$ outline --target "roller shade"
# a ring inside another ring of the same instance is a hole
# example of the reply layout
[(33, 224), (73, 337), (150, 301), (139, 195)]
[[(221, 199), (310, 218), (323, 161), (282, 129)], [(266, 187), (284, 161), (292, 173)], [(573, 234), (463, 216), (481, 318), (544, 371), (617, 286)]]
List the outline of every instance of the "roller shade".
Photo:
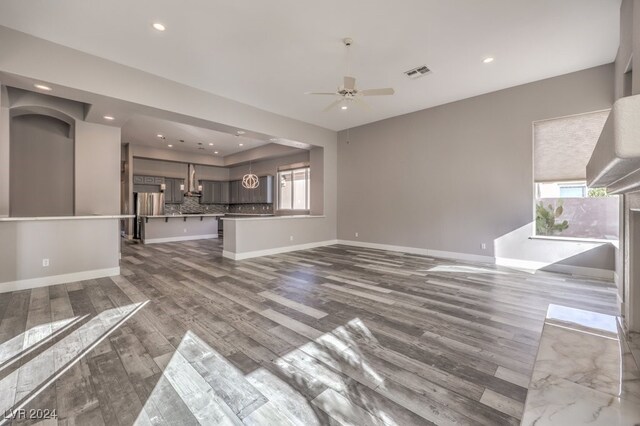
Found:
[(586, 167), (609, 114), (609, 110), (556, 119), (534, 122), (534, 182), (548, 182), (586, 180)]

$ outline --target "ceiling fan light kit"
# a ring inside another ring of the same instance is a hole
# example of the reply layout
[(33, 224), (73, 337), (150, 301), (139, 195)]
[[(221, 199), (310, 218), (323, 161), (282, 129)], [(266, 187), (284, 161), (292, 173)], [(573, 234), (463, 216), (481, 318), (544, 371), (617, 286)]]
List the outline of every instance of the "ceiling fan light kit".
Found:
[[(361, 98), (367, 96), (380, 96), (393, 95), (395, 92), (393, 88), (385, 88), (358, 90), (356, 87), (356, 78), (348, 75), (343, 77), (343, 83), (336, 92), (307, 92), (304, 94), (313, 95), (320, 95), (337, 96), (338, 98), (324, 109), (325, 112), (329, 111), (343, 103), (351, 102), (368, 110), (369, 107), (367, 103)], [(342, 40), (347, 49), (353, 44), (353, 40), (350, 38), (346, 38)], [(341, 109), (346, 110), (345, 105), (343, 105)]]

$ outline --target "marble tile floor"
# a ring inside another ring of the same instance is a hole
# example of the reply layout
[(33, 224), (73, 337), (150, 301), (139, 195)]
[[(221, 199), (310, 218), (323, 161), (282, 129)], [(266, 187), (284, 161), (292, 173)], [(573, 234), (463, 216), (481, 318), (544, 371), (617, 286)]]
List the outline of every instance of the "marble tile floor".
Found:
[(548, 311), (532, 376), (522, 421), (522, 425), (577, 425), (581, 424), (598, 425), (640, 425), (640, 370), (621, 331), (616, 317), (609, 315), (560, 306), (551, 305)]
[(616, 291), (609, 282), (542, 272), (532, 274), (486, 265), (338, 245), (236, 262), (221, 258), (221, 241), (206, 240), (152, 245), (124, 243), (120, 276), (0, 294), (0, 404), (5, 423), (22, 424), (106, 425), (155, 424), (285, 424), (486, 425), (519, 424), (547, 310), (550, 303), (616, 315)]

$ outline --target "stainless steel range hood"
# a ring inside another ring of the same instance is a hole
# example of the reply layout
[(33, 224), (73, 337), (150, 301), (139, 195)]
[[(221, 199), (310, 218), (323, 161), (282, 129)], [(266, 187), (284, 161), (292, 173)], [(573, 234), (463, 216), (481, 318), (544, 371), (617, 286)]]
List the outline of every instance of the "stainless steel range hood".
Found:
[(196, 179), (196, 172), (195, 165), (189, 162), (188, 166), (187, 187), (187, 191), (186, 195), (191, 196), (202, 196), (198, 186), (198, 182)]
[(636, 95), (619, 99), (615, 102), (586, 169), (588, 187), (607, 188), (608, 193), (617, 194), (640, 190), (640, 95)]

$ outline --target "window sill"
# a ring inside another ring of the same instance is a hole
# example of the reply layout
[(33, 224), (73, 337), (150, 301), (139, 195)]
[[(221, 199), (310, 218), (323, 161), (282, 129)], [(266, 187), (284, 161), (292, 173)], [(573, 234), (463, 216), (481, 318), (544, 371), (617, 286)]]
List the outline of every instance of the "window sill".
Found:
[(569, 242), (575, 242), (596, 243), (600, 243), (617, 244), (617, 240), (600, 239), (590, 238), (567, 237), (553, 236), (540, 236), (534, 235), (529, 237), (529, 239), (536, 240), (562, 241)]
[(285, 209), (277, 209), (276, 211), (276, 215), (308, 215), (310, 214), (310, 210), (305, 210)]

